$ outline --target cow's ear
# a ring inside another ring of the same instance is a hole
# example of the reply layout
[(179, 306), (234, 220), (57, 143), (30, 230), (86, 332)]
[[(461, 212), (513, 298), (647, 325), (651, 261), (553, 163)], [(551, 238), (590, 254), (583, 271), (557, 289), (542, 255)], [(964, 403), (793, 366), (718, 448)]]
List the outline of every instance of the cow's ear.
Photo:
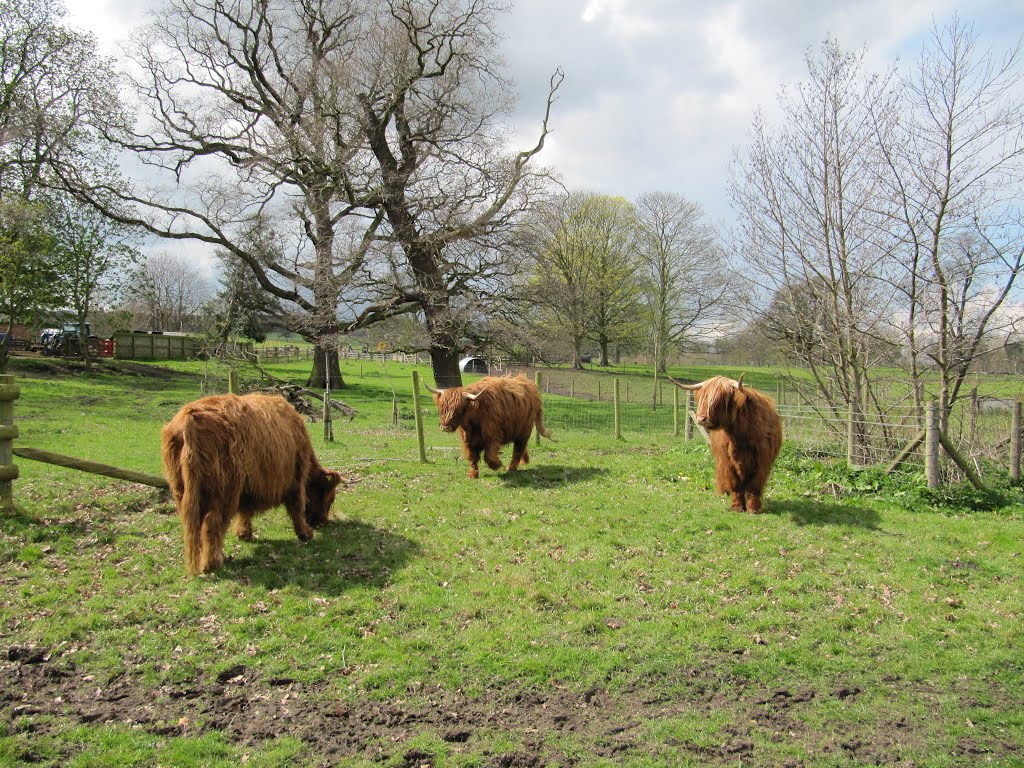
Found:
[(336, 471), (330, 470), (325, 473), (327, 481), (330, 487), (336, 487), (341, 484), (343, 479), (341, 474)]

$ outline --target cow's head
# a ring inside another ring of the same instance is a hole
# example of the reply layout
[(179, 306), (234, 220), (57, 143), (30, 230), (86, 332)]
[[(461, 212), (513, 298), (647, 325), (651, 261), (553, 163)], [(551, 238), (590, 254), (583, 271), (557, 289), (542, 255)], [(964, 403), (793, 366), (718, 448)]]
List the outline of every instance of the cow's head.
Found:
[(465, 425), (466, 415), (468, 411), (479, 396), (481, 392), (471, 393), (460, 387), (456, 387), (444, 389), (435, 389), (428, 386), (427, 389), (431, 392), (438, 411), (440, 428), (446, 432), (454, 432), (460, 427)]
[(305, 514), (307, 522), (314, 527), (322, 525), (329, 519), (330, 510), (336, 495), (337, 489), (342, 481), (341, 473), (316, 466), (312, 470), (306, 486), (306, 503)]
[(685, 390), (693, 391), (695, 395), (695, 410), (696, 422), (706, 429), (710, 430), (727, 428), (733, 424), (737, 412), (746, 401), (747, 397), (743, 390), (742, 381), (744, 373), (736, 380), (721, 376), (716, 376), (694, 385), (687, 385), (668, 377), (675, 385)]

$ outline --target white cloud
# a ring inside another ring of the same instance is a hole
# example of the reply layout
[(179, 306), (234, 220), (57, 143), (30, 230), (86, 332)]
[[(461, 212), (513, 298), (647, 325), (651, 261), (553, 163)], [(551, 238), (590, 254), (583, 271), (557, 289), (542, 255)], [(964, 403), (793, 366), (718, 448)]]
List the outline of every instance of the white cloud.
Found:
[(613, 37), (629, 40), (650, 36), (657, 33), (659, 26), (653, 17), (637, 10), (639, 3), (628, 0), (589, 0), (579, 17), (588, 24), (603, 20), (608, 33)]

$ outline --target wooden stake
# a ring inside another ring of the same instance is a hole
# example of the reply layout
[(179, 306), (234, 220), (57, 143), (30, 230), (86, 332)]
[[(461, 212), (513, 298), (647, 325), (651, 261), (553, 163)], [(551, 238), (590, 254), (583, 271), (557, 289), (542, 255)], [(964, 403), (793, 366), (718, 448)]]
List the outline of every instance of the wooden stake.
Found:
[(423, 416), (420, 405), (419, 376), (419, 372), (415, 370), (412, 370), (414, 417), (417, 435), (419, 457), (420, 463), (427, 463), (425, 448), (425, 440)]

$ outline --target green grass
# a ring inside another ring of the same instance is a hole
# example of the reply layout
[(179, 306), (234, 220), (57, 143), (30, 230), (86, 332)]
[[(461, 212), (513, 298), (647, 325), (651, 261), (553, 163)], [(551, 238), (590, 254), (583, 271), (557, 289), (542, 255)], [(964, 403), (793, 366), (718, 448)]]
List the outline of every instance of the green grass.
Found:
[[(430, 464), (418, 463), (406, 365), (346, 364), (344, 401), (359, 410), (355, 420), (335, 422), (336, 443), (323, 445), (319, 423), (309, 427), (321, 460), (355, 480), (334, 506), (335, 521), (303, 546), (280, 509), (256, 519), (256, 542), (227, 541), (228, 563), (214, 577), (190, 578), (184, 574), (178, 522), (171, 503), (158, 492), (23, 460), (14, 510), (0, 518), (0, 640), (2, 647), (0, 765), (394, 765), (844, 765), (864, 763), (935, 765), (1024, 765), (1024, 662), (1020, 653), (1024, 511), (1019, 490), (997, 476), (990, 496), (959, 488), (930, 493), (915, 475), (837, 469), (786, 446), (760, 517), (733, 513), (715, 493), (707, 448), (672, 438), (670, 428), (613, 439), (603, 424), (558, 430), (559, 442), (530, 447), (532, 464), (518, 475), (485, 471), (471, 482), (454, 436), (440, 433), (432, 407), (426, 408)], [(19, 372), (19, 443), (158, 474), (158, 430), (182, 403), (199, 396), (202, 372), (216, 388), (222, 370), (181, 362), (160, 377), (31, 369)], [(275, 375), (303, 380), (309, 363), (274, 366)], [(392, 425), (392, 386), (399, 396), (399, 424)]]

